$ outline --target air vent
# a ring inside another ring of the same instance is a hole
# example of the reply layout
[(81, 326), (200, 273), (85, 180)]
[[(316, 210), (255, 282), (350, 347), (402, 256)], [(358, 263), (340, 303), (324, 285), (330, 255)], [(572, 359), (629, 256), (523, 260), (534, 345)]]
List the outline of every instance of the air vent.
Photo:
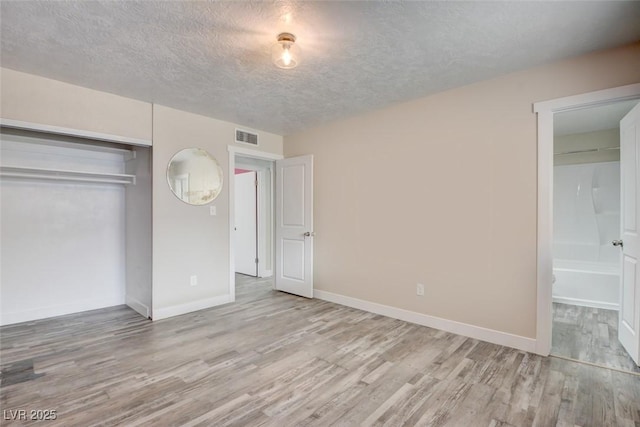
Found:
[(238, 129), (236, 129), (236, 142), (239, 142), (249, 144), (256, 146), (258, 145), (258, 135), (250, 132)]

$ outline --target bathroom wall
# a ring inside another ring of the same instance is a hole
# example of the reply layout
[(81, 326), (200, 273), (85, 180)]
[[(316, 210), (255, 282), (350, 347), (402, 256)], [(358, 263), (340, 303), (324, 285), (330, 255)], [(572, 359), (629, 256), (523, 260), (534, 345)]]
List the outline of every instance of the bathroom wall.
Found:
[(554, 137), (554, 166), (587, 163), (592, 163), (616, 161), (620, 161), (620, 133), (618, 128), (590, 132), (564, 135)]
[(554, 266), (553, 300), (557, 302), (609, 309), (618, 309), (619, 299), (620, 267), (620, 250), (612, 245), (611, 241), (620, 237), (620, 161), (612, 162), (584, 163), (554, 166), (554, 242), (553, 246)]
[(554, 259), (564, 259), (594, 262), (617, 263), (619, 255), (619, 249), (611, 245), (611, 241), (619, 238), (620, 228), (620, 161), (613, 162), (590, 163), (554, 166)]

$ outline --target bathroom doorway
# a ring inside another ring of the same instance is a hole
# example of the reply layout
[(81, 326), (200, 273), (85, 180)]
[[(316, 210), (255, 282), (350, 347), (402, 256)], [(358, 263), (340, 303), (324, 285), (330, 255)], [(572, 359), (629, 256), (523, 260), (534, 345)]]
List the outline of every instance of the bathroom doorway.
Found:
[(553, 231), (552, 235), (553, 271), (552, 298), (552, 332), (551, 355), (640, 374), (640, 369), (618, 341), (619, 313), (621, 297), (621, 251), (619, 246), (621, 230), (620, 125), (620, 120), (639, 102), (635, 99), (555, 113), (553, 119)]

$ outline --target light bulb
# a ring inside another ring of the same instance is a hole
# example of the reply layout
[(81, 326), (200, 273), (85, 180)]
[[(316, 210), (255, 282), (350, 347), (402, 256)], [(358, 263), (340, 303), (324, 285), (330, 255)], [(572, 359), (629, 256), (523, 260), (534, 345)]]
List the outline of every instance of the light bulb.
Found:
[(289, 47), (290, 46), (284, 46), (283, 49), (282, 59), (283, 63), (285, 66), (289, 66), (291, 63), (291, 58), (292, 60), (291, 53)]

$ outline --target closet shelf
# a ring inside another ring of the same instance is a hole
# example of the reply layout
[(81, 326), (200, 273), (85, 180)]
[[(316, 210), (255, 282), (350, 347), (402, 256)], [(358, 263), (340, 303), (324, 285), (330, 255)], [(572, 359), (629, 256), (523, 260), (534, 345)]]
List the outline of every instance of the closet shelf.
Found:
[(130, 185), (136, 185), (136, 175), (106, 173), (88, 172), (65, 170), (27, 167), (9, 166), (0, 166), (0, 176), (16, 178), (55, 180), (66, 181), (104, 183), (108, 183)]

